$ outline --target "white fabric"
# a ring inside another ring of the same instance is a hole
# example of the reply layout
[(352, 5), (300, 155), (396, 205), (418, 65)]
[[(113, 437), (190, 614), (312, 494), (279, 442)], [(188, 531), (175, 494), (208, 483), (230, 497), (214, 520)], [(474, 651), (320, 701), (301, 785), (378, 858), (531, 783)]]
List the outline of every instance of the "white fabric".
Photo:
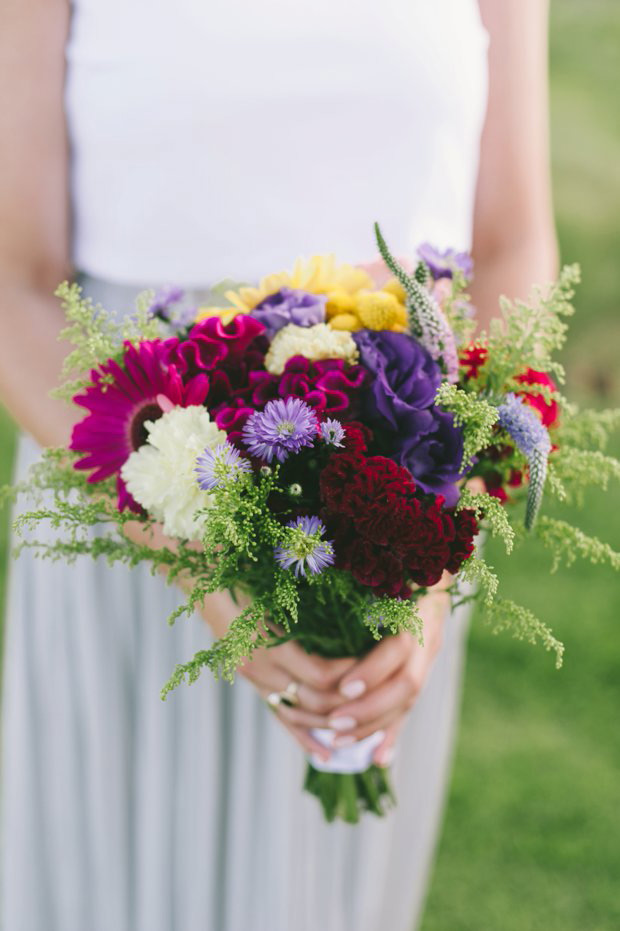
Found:
[(372, 222), (378, 219), (397, 254), (409, 254), (425, 238), (440, 246), (467, 247), (470, 243), (472, 207), (486, 88), (486, 39), (475, 0), (228, 0), (222, 3), (194, 0), (76, 0), (68, 52), (67, 109), (71, 142), (76, 266), (89, 273), (115, 282), (200, 286), (227, 277), (250, 280), (290, 266), (298, 255), (334, 252), (344, 261), (364, 262), (375, 255)]

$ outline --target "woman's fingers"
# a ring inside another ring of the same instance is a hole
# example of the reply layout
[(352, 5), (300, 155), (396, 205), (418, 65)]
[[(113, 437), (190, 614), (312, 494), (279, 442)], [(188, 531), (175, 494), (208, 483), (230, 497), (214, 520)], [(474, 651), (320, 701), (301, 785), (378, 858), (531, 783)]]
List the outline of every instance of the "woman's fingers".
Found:
[[(292, 723), (287, 720), (280, 714), (277, 715), (279, 721), (294, 738), (306, 753), (312, 754), (316, 753), (322, 760), (327, 761), (331, 754), (329, 749), (325, 747), (312, 737), (308, 730), (302, 727)], [(266, 699), (268, 693), (262, 691), (262, 697)]]
[(405, 633), (394, 636), (388, 636), (383, 639), (364, 657), (347, 670), (339, 682), (339, 690), (344, 699), (355, 699), (375, 689), (379, 684), (393, 676), (395, 672), (407, 662), (416, 642), (412, 634)]
[(329, 717), (328, 726), (339, 733), (357, 735), (382, 720), (391, 713), (398, 713), (411, 707), (419, 691), (418, 681), (408, 663), (399, 673), (356, 701), (341, 706)]
[(339, 681), (350, 669), (355, 664), (355, 660), (351, 658), (339, 659), (329, 659), (306, 653), (302, 648), (293, 642), (288, 642), (274, 649), (274, 660), (281, 668), (290, 673), (293, 680), (306, 685), (316, 692), (329, 692), (335, 689)]
[(326, 716), (342, 703), (342, 697), (335, 688), (330, 691), (318, 691), (298, 679), (299, 667), (295, 664), (286, 668), (281, 665), (282, 657), (278, 655), (282, 647), (267, 650), (258, 650), (239, 667), (239, 672), (258, 688), (270, 692), (284, 692), (294, 682), (297, 686), (298, 707), (305, 710), (315, 716), (309, 726), (325, 726)]

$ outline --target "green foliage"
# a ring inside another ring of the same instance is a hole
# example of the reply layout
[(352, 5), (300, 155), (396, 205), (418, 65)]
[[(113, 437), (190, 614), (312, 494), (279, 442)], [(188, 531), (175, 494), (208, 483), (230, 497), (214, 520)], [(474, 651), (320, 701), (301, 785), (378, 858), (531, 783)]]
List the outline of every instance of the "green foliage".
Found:
[(474, 511), (478, 519), (484, 521), (483, 528), (489, 530), (493, 536), (500, 538), (503, 542), (507, 553), (512, 552), (515, 532), (509, 521), (507, 510), (497, 498), (484, 492), (475, 493), (466, 487), (461, 490), (456, 510), (469, 509)]
[(590, 487), (599, 487), (606, 492), (611, 480), (620, 480), (620, 461), (597, 450), (588, 450), (562, 445), (549, 459), (549, 470), (553, 475), (551, 487), (562, 500), (566, 500), (570, 491), (572, 500), (582, 501), (583, 492)]
[(555, 431), (558, 443), (562, 448), (569, 447), (578, 447), (603, 451), (606, 448), (611, 435), (620, 428), (620, 408), (604, 410), (579, 410), (576, 405), (568, 405), (566, 409), (566, 415), (559, 426)]
[(488, 333), (481, 336), (481, 341), (486, 340), (489, 352), (484, 367), (485, 386), (490, 400), (499, 404), (506, 391), (506, 385), (512, 383), (515, 372), (524, 372), (528, 367), (540, 371), (553, 373), (561, 383), (564, 379), (564, 373), (561, 365), (552, 359), (552, 354), (561, 349), (565, 341), (567, 329), (566, 318), (575, 311), (571, 303), (574, 293), (574, 288), (580, 279), (579, 266), (571, 265), (563, 268), (557, 281), (546, 290), (536, 289), (529, 301), (512, 301), (502, 297), (500, 304), (501, 317), (491, 321)]
[(514, 638), (534, 645), (541, 643), (547, 651), (554, 651), (556, 659), (555, 665), (557, 669), (561, 668), (563, 660), (564, 645), (554, 637), (549, 627), (538, 618), (528, 609), (511, 600), (503, 599), (494, 599), (487, 607), (486, 618), (494, 633), (509, 631)]
[(83, 297), (82, 289), (78, 284), (65, 281), (57, 289), (55, 294), (61, 301), (68, 325), (62, 330), (59, 338), (70, 341), (74, 347), (65, 360), (62, 371), (63, 385), (54, 391), (54, 396), (70, 401), (75, 393), (89, 384), (89, 371), (108, 359), (120, 357), (122, 344), (125, 340), (135, 343), (147, 339), (153, 339), (162, 335), (163, 329), (160, 321), (148, 314), (146, 295), (138, 297), (135, 313), (119, 322), (114, 314), (93, 303), (92, 299)]
[(463, 453), (462, 468), (469, 467), (472, 459), (476, 454), (490, 444), (493, 434), (493, 429), (499, 417), (497, 408), (484, 399), (455, 385), (445, 382), (440, 385), (435, 398), (436, 403), (445, 410), (453, 412), (455, 423), (462, 428), (464, 447)]
[(415, 600), (409, 601), (402, 601), (385, 596), (373, 600), (367, 605), (366, 612), (363, 616), (363, 620), (375, 640), (380, 640), (388, 629), (393, 635), (405, 630), (414, 634), (422, 643), (422, 630), (423, 622), (416, 605)]
[(196, 681), (204, 669), (208, 668), (215, 676), (232, 682), (239, 665), (250, 656), (255, 649), (267, 643), (269, 639), (263, 628), (265, 612), (264, 601), (260, 598), (256, 598), (231, 623), (225, 635), (217, 641), (210, 649), (197, 652), (193, 658), (186, 663), (177, 665), (172, 675), (163, 688), (161, 694), (162, 699), (166, 698), (169, 692), (185, 681), (190, 684)]
[(556, 570), (563, 563), (569, 567), (579, 558), (585, 559), (594, 564), (607, 564), (616, 570), (620, 570), (620, 553), (616, 552), (611, 546), (594, 537), (589, 536), (579, 529), (564, 521), (544, 516), (539, 521), (536, 530), (536, 534), (546, 548), (551, 551), (553, 558), (552, 572)]

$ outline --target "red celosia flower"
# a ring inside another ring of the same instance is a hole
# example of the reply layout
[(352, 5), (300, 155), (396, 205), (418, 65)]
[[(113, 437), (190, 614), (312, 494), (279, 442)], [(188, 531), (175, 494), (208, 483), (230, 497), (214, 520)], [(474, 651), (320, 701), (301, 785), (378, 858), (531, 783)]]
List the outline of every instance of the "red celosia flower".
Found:
[(406, 583), (409, 579), (424, 587), (436, 584), (445, 570), (456, 571), (473, 550), (473, 539), (477, 531), (475, 516), (469, 511), (458, 512), (445, 509), (443, 496), (435, 496), (428, 504), (428, 496), (418, 497), (415, 484), (408, 471), (387, 458), (379, 456), (365, 457), (360, 452), (347, 452), (332, 455), (322, 474), (320, 482), (323, 517), (334, 540), (337, 567), (349, 570), (359, 582), (372, 588), (376, 593), (408, 597)]
[(290, 397), (302, 399), (312, 406), (320, 415), (341, 417), (346, 414), (348, 418), (354, 417), (358, 414), (360, 390), (366, 378), (366, 372), (360, 365), (346, 365), (342, 359), (332, 359), (311, 361), (302, 356), (295, 356), (288, 360), (283, 373), (278, 376), (264, 371), (250, 373), (250, 384), (252, 388), (251, 399), (256, 408), (260, 409), (268, 401), (279, 397), (285, 399)]

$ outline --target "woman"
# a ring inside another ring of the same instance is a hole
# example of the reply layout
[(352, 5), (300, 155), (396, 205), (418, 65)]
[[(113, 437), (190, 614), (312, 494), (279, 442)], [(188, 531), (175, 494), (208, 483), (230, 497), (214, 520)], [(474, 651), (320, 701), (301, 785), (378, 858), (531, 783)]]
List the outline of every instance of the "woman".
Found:
[[(147, 0), (38, 0), (8, 1), (0, 33), (3, 64), (0, 194), (0, 385), (4, 401), (22, 428), (40, 444), (59, 445), (69, 437), (71, 413), (49, 398), (66, 348), (55, 341), (63, 320), (52, 293), (58, 282), (78, 271), (87, 291), (106, 305), (126, 312), (137, 289), (170, 281), (201, 292), (223, 276), (249, 280), (290, 264), (297, 254), (332, 251), (348, 262), (369, 260), (371, 221), (378, 217), (397, 252), (410, 255), (421, 238), (474, 251), (477, 272), (473, 296), (484, 321), (494, 313), (499, 292), (521, 295), (556, 271), (547, 164), (546, 3), (540, 0), (412, 0), (349, 4), (342, 0), (231, 2), (213, 9), (194, 0), (171, 4)], [(404, 635), (381, 643), (359, 664), (308, 657), (292, 644), (256, 654), (233, 689), (203, 677), (193, 689), (180, 689), (162, 707), (157, 694), (172, 667), (226, 628), (233, 607), (223, 595), (206, 601), (203, 616), (167, 629), (162, 618), (180, 596), (146, 573), (82, 562), (72, 568), (22, 559), (14, 566), (8, 614), (4, 708), (3, 918), (5, 931), (195, 931), (349, 931), (409, 931), (420, 912), (438, 825), (457, 702), (465, 618), (446, 616), (445, 596), (434, 592), (424, 601), (425, 646)], [(316, 749), (307, 728), (329, 722), (346, 742), (380, 727), (386, 733), (374, 759), (387, 763), (400, 732), (394, 769), (400, 806), (385, 820), (367, 818), (358, 828), (324, 824), (315, 800), (300, 793), (303, 759), (290, 734), (306, 749)], [(271, 714), (260, 697), (299, 682), (300, 706)], [(36, 456), (35, 443), (21, 442), (19, 469)]]

